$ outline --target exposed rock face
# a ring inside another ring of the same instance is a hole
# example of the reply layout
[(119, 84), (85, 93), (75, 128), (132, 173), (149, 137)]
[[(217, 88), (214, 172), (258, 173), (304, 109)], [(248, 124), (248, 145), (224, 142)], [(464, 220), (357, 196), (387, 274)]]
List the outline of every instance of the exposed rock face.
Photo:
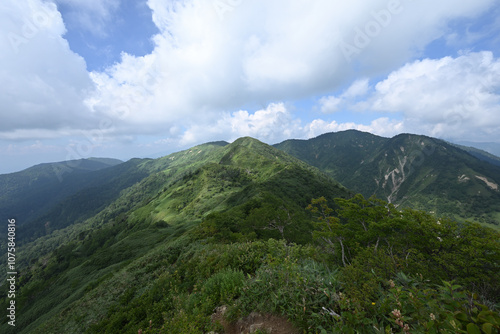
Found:
[(490, 182), (487, 178), (479, 176), (476, 175), (476, 178), (486, 183), (487, 186), (493, 190), (497, 190), (498, 192), (499, 187), (496, 183), (492, 182)]

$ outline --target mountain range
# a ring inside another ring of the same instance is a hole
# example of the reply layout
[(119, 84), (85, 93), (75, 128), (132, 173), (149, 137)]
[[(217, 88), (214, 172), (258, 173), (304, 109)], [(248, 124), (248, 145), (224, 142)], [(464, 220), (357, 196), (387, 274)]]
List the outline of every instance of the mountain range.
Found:
[[(162, 273), (175, 263), (188, 263), (193, 256), (203, 256), (203, 266), (216, 266), (204, 243), (253, 245), (256, 240), (284, 240), (288, 244), (308, 245), (312, 243), (314, 226), (311, 214), (305, 210), (314, 198), (324, 198), (335, 209), (334, 198), (348, 200), (359, 193), (367, 198), (374, 195), (401, 209), (407, 207), (424, 210), (438, 217), (450, 217), (462, 222), (472, 220), (497, 229), (500, 221), (500, 167), (447, 142), (429, 137), (405, 134), (387, 138), (352, 130), (326, 134), (310, 140), (290, 140), (271, 146), (249, 137), (241, 138), (232, 143), (214, 142), (201, 145), (157, 159), (135, 159), (125, 162), (109, 159), (95, 159), (39, 165), (18, 173), (0, 175), (0, 211), (3, 220), (16, 218), (18, 288), (16, 333), (123, 332), (137, 333), (135, 315), (116, 312), (140, 312), (141, 306), (129, 307), (152, 291), (161, 295)], [(1, 231), (1, 253), (6, 254), (7, 245), (5, 231)], [(9, 334), (13, 330), (3, 318), (0, 331)], [(245, 259), (248, 266), (256, 265), (262, 259)], [(1, 292), (1, 304), (8, 303), (7, 293)], [(163, 317), (161, 311), (155, 312), (156, 322)], [(0, 266), (6, 266), (6, 259), (0, 259)], [(145, 315), (136, 316), (143, 324)], [(0, 280), (5, 281), (5, 273), (0, 273)], [(183, 273), (184, 281), (191, 274)], [(120, 313), (124, 318), (112, 318)]]
[(471, 147), (493, 155), (497, 157), (500, 157), (500, 143), (490, 142), (476, 142), (462, 141), (458, 141), (455, 143), (463, 147)]
[(348, 188), (367, 197), (374, 195), (394, 204), (416, 208), (435, 213), (440, 216), (446, 215), (460, 220), (469, 219), (495, 225), (500, 222), (500, 169), (493, 157), (482, 151), (472, 149), (468, 152), (461, 148), (441, 140), (424, 136), (402, 134), (389, 139), (362, 132), (351, 130), (350, 131), (326, 134), (310, 140), (289, 140), (276, 145), (276, 147), (320, 169)]

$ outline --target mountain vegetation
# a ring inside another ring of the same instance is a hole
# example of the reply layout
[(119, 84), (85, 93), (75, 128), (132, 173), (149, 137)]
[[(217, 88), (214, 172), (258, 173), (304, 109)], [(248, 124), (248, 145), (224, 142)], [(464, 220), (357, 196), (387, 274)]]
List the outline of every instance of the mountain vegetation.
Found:
[(459, 141), (455, 143), (455, 144), (466, 147), (471, 147), (480, 150), (484, 152), (484, 151), (497, 157), (500, 157), (500, 143), (488, 142), (473, 142), (463, 141)]
[(500, 223), (500, 167), (488, 162), (444, 141), (424, 136), (402, 134), (392, 138), (385, 138), (353, 130), (342, 132), (330, 133), (308, 140), (289, 140), (274, 146), (322, 170), (348, 188), (367, 197), (374, 195), (397, 206), (419, 209), (462, 221), (470, 220), (498, 227)]
[[(330, 141), (328, 149), (340, 146), (337, 165), (331, 163), (332, 157), (322, 153), (326, 141), (314, 148), (304, 141), (280, 143), (281, 150), (247, 137), (229, 144), (224, 142), (208, 143), (158, 159), (137, 159), (114, 166), (66, 178), (92, 180), (61, 199), (53, 199), (54, 205), (19, 227), (17, 235), (26, 234), (16, 252), (16, 327), (10, 326), (8, 316), (0, 320), (0, 333), (346, 333), (496, 333), (500, 331), (499, 233), (494, 229), (472, 222), (458, 221), (393, 203), (400, 194), (395, 191), (391, 203), (373, 196), (364, 196), (336, 181), (352, 172), (363, 178), (362, 172), (351, 168), (361, 159), (376, 174), (398, 159), (387, 139), (357, 132), (347, 132), (336, 141)], [(397, 147), (415, 148), (434, 139), (401, 137)], [(0, 308), (6, 310), (12, 300), (5, 288), (0, 291)], [(314, 167), (303, 158), (307, 151), (321, 163)], [(448, 156), (445, 148), (436, 148), (432, 154)], [(456, 155), (457, 164), (468, 166), (463, 155)], [(485, 166), (479, 176), (494, 180)], [(379, 164), (367, 157), (379, 150)]]
[(451, 144), (454, 145), (458, 147), (479, 159), (490, 163), (497, 166), (500, 166), (500, 157), (483, 150), (474, 147), (455, 144)]
[(17, 219), (21, 222), (25, 222), (34, 219), (60, 201), (86, 187), (92, 182), (100, 183), (104, 180), (96, 178), (97, 174), (93, 172), (105, 169), (122, 163), (122, 161), (114, 159), (91, 158), (55, 163), (41, 164), (16, 173), (0, 175), (0, 188), (2, 191), (0, 194), (0, 217), (6, 217), (10, 214), (15, 213)]

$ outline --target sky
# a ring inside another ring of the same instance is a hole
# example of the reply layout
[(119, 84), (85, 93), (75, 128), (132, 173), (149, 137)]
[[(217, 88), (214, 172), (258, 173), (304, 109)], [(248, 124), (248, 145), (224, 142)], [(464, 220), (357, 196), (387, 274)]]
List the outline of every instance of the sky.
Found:
[(126, 160), (135, 157), (157, 157), (206, 142), (222, 140), (230, 142), (242, 136), (251, 136), (269, 144), (275, 144), (287, 139), (307, 139), (328, 132), (356, 129), (388, 137), (403, 133), (421, 134), (454, 141), (500, 142), (500, 2), (493, 0), (313, 0), (2, 0), (0, 6), (0, 173), (14, 172), (39, 163), (95, 157), (108, 157)]

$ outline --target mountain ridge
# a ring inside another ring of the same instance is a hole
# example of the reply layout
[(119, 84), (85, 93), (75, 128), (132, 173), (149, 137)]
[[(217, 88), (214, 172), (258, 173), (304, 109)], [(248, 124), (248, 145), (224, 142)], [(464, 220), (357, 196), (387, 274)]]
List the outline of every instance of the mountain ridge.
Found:
[[(372, 187), (370, 191), (386, 190), (397, 199), (414, 184), (422, 194), (434, 183), (442, 188), (433, 173), (444, 173), (440, 166), (449, 164), (450, 156), (461, 172), (473, 177), (458, 180), (468, 184), (487, 186), (487, 165), (457, 148), (431, 138), (407, 134), (392, 139), (352, 131), (322, 136), (318, 141), (286, 143), (287, 148), (318, 162), (318, 167), (251, 137), (243, 137), (229, 144), (219, 142), (203, 144), (157, 159), (135, 159), (107, 169), (91, 172), (96, 183), (73, 194), (44, 214), (16, 230), (17, 235), (33, 233), (34, 237), (23, 242), (16, 256), (17, 283), (16, 304), (18, 315), (16, 328), (9, 327), (5, 318), (0, 321), (0, 331), (8, 333), (137, 333), (141, 327), (146, 332), (167, 330), (172, 333), (204, 332), (223, 329), (212, 323), (215, 308), (227, 305), (251, 312), (257, 309), (303, 319), (294, 324), (305, 330), (315, 320), (314, 326), (334, 326), (340, 322), (322, 313), (325, 307), (335, 307), (342, 298), (336, 291), (364, 301), (373, 310), (373, 300), (384, 297), (389, 303), (392, 295), (376, 296), (392, 279), (409, 282), (410, 278), (399, 274), (400, 268), (414, 268), (413, 274), (425, 272), (430, 279), (461, 279), (461, 285), (478, 279), (489, 284), (484, 291), (498, 291), (491, 273), (495, 268), (495, 231), (467, 223), (461, 224), (428, 214), (407, 208), (401, 209), (375, 198), (365, 199), (334, 179), (329, 173), (360, 180), (355, 184)], [(485, 249), (477, 253), (468, 251), (469, 239)], [(0, 293), (0, 306), (6, 308), (9, 300), (5, 291)], [(459, 270), (463, 264), (474, 273), (469, 277)], [(457, 236), (468, 238), (465, 246)], [(355, 281), (367, 282), (357, 288)], [(0, 280), (5, 282), (5, 273), (0, 273)]]
[[(94, 216), (76, 224), (64, 224), (33, 242), (24, 246), (18, 264), (23, 281), (30, 281), (29, 277), (45, 277), (35, 289), (39, 300), (50, 301), (50, 310), (41, 311), (38, 304), (20, 303), (25, 315), (38, 320), (20, 323), (25, 332), (31, 332), (42, 325), (81, 298), (87, 284), (97, 284), (102, 281), (113, 267), (127, 267), (132, 260), (136, 264), (139, 257), (160, 246), (164, 242), (180, 236), (206, 221), (231, 240), (250, 240), (256, 238), (284, 237), (291, 242), (306, 242), (312, 238), (305, 232), (310, 226), (302, 211), (312, 197), (324, 196), (349, 198), (353, 194), (317, 169), (279, 150), (252, 138), (243, 138), (228, 145), (202, 145), (155, 160), (136, 160), (136, 165), (153, 172), (123, 191), (121, 195)], [(282, 227), (282, 232), (262, 224), (262, 217), (273, 217), (277, 211), (268, 206), (274, 202), (275, 208), (294, 217), (294, 222)], [(226, 218), (242, 220), (228, 227), (224, 222)], [(79, 277), (76, 281), (70, 279), (71, 275)]]
[(426, 136), (411, 134), (400, 134), (391, 138), (385, 138), (354, 130), (326, 134), (304, 141), (285, 141), (274, 146), (283, 150), (322, 170), (347, 187), (368, 197), (374, 195), (397, 205), (405, 205), (444, 215), (448, 215), (462, 220), (469, 219), (496, 225), (500, 223), (500, 208), (496, 203), (500, 202), (498, 187), (500, 183), (500, 167), (481, 160), (467, 152), (442, 140)]
[(45, 163), (33, 166), (22, 171), (13, 173), (0, 175), (0, 189), (2, 189), (0, 196), (0, 216), (5, 217), (11, 214), (10, 218), (18, 218), (20, 223), (33, 218), (49, 208), (58, 201), (85, 187), (87, 182), (91, 182), (91, 178), (86, 178), (94, 172), (113, 167), (123, 163), (122, 160), (102, 158), (92, 158), (88, 159), (84, 159), (52, 163)]

